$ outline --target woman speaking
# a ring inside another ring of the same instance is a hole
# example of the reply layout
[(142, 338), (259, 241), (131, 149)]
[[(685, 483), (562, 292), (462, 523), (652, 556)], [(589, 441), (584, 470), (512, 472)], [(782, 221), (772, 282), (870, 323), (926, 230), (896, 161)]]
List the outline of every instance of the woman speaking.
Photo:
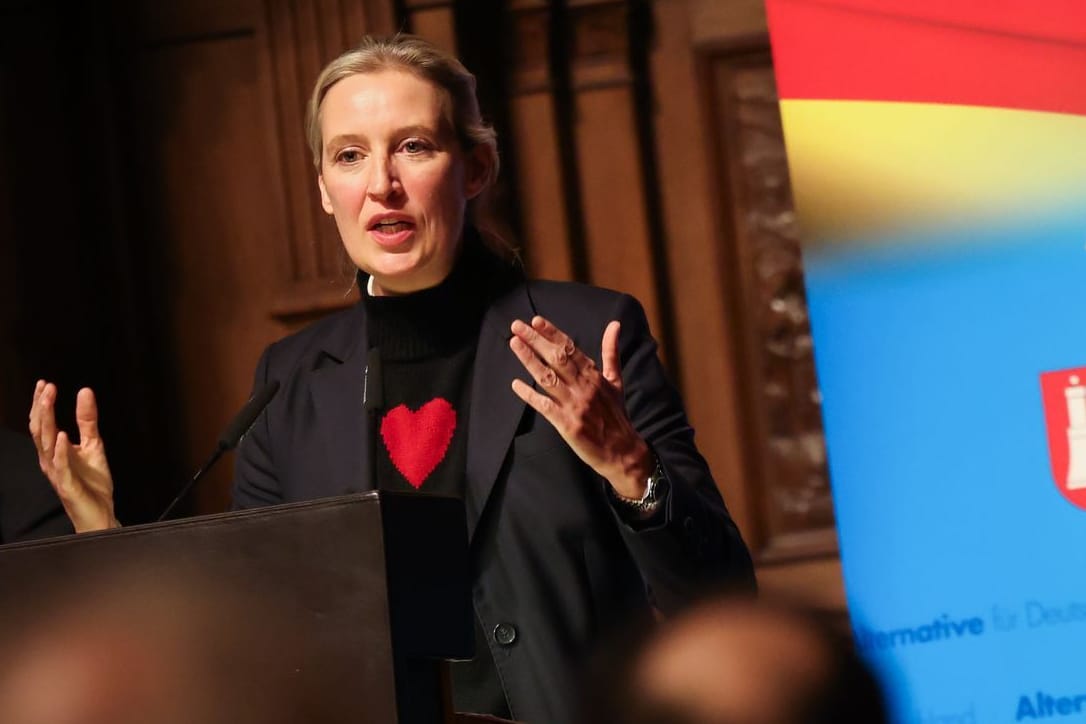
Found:
[[(639, 611), (673, 612), (705, 586), (754, 584), (750, 557), (694, 442), (681, 402), (665, 377), (643, 311), (631, 296), (578, 284), (527, 280), (519, 266), (467, 222), (470, 204), (493, 182), (499, 168), (494, 131), (481, 120), (473, 77), (458, 61), (419, 38), (370, 38), (333, 61), (320, 74), (308, 106), (307, 127), (323, 209), (334, 218), (345, 250), (360, 272), (361, 300), (352, 308), (328, 317), (266, 348), (257, 365), (255, 389), (277, 380), (281, 390), (237, 449), (233, 504), (241, 508), (305, 500), (373, 488), (452, 495), (464, 499), (471, 547), (477, 659), (452, 666), (455, 708), (541, 723), (571, 720), (571, 670), (609, 622)], [(44, 469), (78, 531), (114, 526), (111, 480), (90, 389), (77, 396), (78, 446), (55, 427), (55, 386), (38, 382), (29, 425)], [(383, 374), (383, 410), (371, 420), (362, 407), (364, 368), (379, 353)]]

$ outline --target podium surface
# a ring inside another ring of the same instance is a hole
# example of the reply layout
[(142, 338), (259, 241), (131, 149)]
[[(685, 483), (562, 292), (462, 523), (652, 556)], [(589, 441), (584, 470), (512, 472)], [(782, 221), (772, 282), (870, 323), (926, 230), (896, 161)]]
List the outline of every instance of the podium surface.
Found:
[[(372, 492), (330, 499), (228, 513), (0, 547), (0, 610), (12, 626), (35, 616), (27, 601), (49, 601), (120, 570), (136, 571), (135, 597), (144, 586), (166, 585), (189, 576), (209, 584), (191, 592), (193, 597), (229, 595), (234, 606), (240, 600), (268, 603), (266, 660), (260, 664), (281, 673), (278, 685), (296, 688), (299, 696), (284, 696), (284, 700), (319, 702), (320, 721), (407, 724), (443, 721), (439, 660), (471, 658), (474, 644), (466, 527), (462, 501), (437, 496)], [(249, 672), (237, 671), (239, 683)]]

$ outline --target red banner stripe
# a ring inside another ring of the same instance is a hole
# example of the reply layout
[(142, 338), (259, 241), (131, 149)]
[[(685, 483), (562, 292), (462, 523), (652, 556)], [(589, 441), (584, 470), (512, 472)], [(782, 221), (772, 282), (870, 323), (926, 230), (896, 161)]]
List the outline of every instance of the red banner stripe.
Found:
[(1076, 43), (1086, 42), (1086, 4), (1079, 0), (798, 0), (807, 4), (853, 10), (871, 14), (879, 14), (936, 24), (958, 26), (998, 34), (1022, 36)]
[(1016, 30), (1009, 27), (1013, 18), (1006, 0), (996, 4), (1003, 10), (985, 17), (978, 2), (963, 2), (951, 10), (937, 11), (933, 0), (918, 0), (908, 8), (897, 0), (839, 0), (832, 2), (813, 0), (767, 0), (779, 94), (782, 99), (834, 99), (921, 102), (1002, 107), (1086, 115), (1086, 12), (1086, 2), (1027, 0), (1015, 3), (1022, 18), (1032, 18)]

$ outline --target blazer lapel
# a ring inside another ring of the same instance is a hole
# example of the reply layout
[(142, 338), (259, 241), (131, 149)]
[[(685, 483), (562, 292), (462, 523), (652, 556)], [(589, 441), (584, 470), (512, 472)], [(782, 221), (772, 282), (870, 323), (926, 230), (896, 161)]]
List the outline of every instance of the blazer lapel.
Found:
[(518, 286), (492, 305), (484, 317), (474, 364), (468, 438), (465, 497), (468, 532), (470, 542), (480, 520), (526, 405), (511, 389), (513, 378), (519, 378), (532, 386), (533, 379), (509, 348), (510, 327), (514, 319), (530, 320), (534, 311), (523, 288)]
[(349, 324), (329, 336), (322, 348), (324, 353), (323, 363), (314, 371), (310, 389), (314, 408), (313, 429), (308, 433), (319, 442), (315, 448), (324, 452), (324, 464), (315, 465), (314, 470), (327, 470), (330, 479), (316, 483), (333, 494), (342, 494), (374, 488), (371, 478), (372, 464), (369, 458), (369, 420), (363, 408), (364, 379), (367, 343), (365, 315), (359, 304)]

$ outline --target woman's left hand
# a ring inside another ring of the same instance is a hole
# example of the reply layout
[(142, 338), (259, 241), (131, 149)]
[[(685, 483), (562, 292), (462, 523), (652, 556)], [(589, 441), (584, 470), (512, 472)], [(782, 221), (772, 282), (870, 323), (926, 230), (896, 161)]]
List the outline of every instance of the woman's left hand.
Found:
[(612, 320), (604, 331), (601, 349), (602, 373), (594, 361), (577, 348), (571, 338), (543, 317), (535, 316), (530, 325), (518, 319), (512, 323), (510, 348), (539, 385), (542, 392), (517, 379), (512, 382), (513, 391), (548, 421), (581, 459), (609, 482), (618, 494), (626, 498), (641, 499), (654, 465), (650, 449), (631, 423), (626, 412), (618, 346), (620, 323)]

